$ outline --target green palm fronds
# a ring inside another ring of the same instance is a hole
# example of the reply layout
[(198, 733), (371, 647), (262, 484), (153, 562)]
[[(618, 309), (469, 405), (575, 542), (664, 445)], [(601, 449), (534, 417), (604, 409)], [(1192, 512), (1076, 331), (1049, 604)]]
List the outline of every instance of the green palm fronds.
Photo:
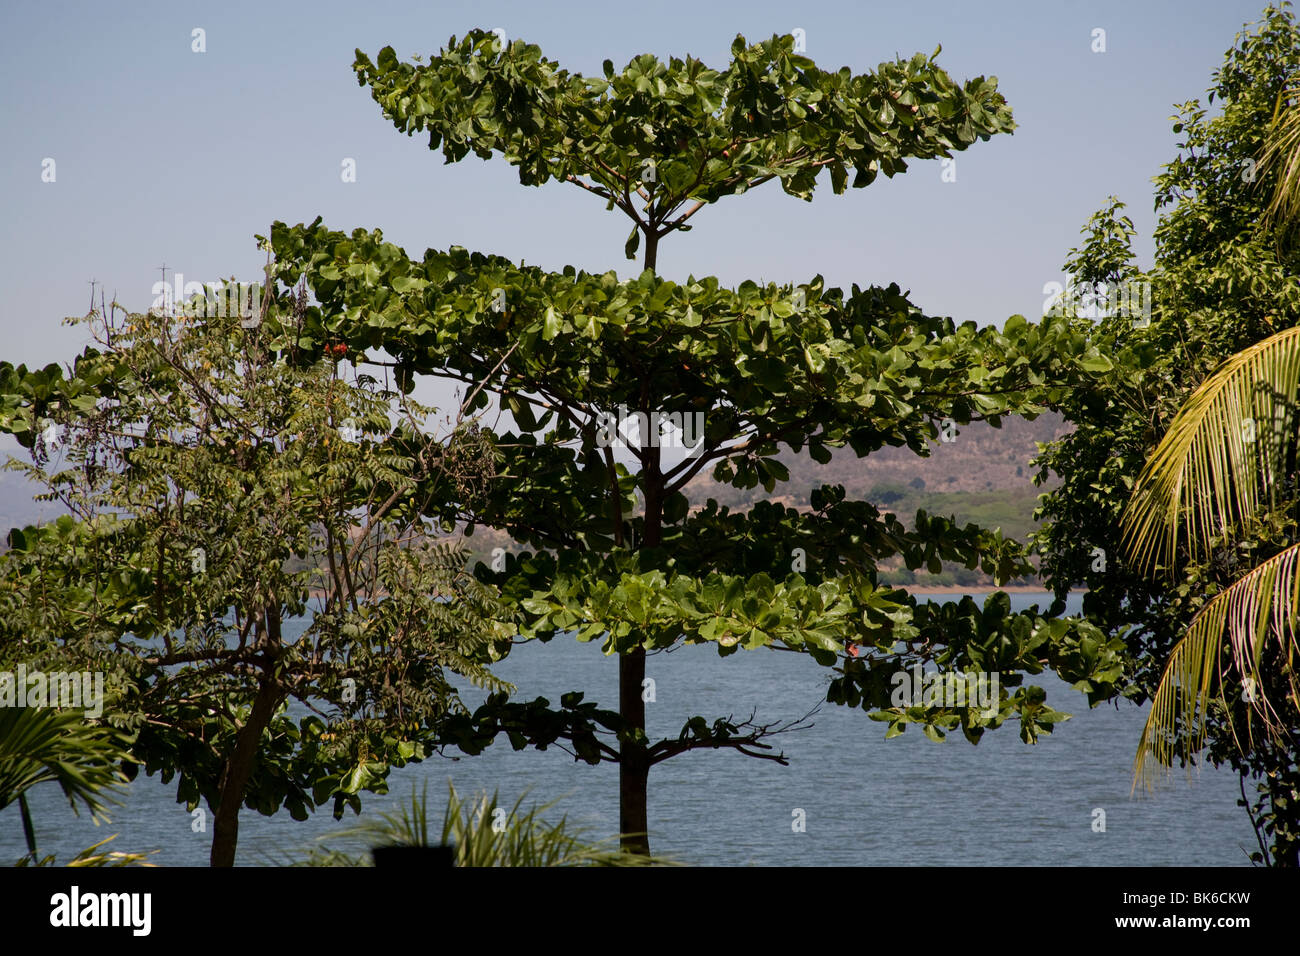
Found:
[(1276, 172), (1273, 194), (1262, 218), (1263, 225), (1272, 230), (1285, 242), (1291, 238), (1300, 219), (1300, 108), (1297, 104), (1300, 90), (1290, 89), (1279, 94), (1256, 173), (1261, 179), (1264, 173)]
[(542, 821), (539, 816), (553, 806), (554, 802), (522, 812), (523, 794), (508, 811), (499, 804), (496, 792), (490, 797), (484, 793), (469, 801), (462, 800), (449, 784), (449, 798), (442, 831), (442, 842), (455, 847), (457, 865), (474, 867), (515, 866), (531, 867), (592, 865), (629, 866), (660, 864), (666, 861), (621, 851), (617, 837), (602, 843), (587, 843), (583, 831), (569, 827), (566, 816), (553, 825)]
[(1268, 695), (1263, 656), (1271, 643), (1277, 652), (1268, 672), (1282, 678), (1288, 686), (1292, 706), (1300, 702), (1295, 669), (1297, 654), (1300, 648), (1300, 547), (1299, 543), (1270, 558), (1233, 585), (1225, 594), (1227, 609), (1227, 631), (1234, 666), (1245, 684), (1245, 699), (1262, 719), (1268, 732), (1281, 735), (1283, 725)]
[(1154, 696), (1140, 740), (1134, 766), (1134, 786), (1139, 780), (1150, 789), (1158, 769), (1172, 765), (1179, 740), (1180, 727), (1187, 754), (1199, 750), (1204, 742), (1206, 731), (1204, 717), (1208, 709), (1212, 688), (1219, 674), (1222, 618), (1227, 605), (1208, 603), (1173, 650)]
[[(95, 852), (116, 838), (116, 833), (79, 852), (63, 866), (91, 868), (137, 866), (152, 867), (156, 865), (147, 861), (149, 857), (159, 851), (155, 850), (146, 853), (119, 851)], [(17, 862), (18, 868), (30, 865), (41, 867), (60, 865), (53, 854), (33, 863), (30, 855)]]
[[(1209, 561), (1214, 548), (1239, 536), (1250, 518), (1278, 505), (1285, 481), (1296, 466), (1296, 397), (1300, 389), (1300, 326), (1269, 337), (1230, 358), (1192, 393), (1140, 474), (1122, 520), (1124, 546), (1134, 567), (1142, 572), (1175, 571), (1181, 546), (1192, 561)], [(1224, 678), (1231, 669), (1242, 688), (1243, 700), (1271, 734), (1280, 732), (1283, 723), (1264, 686), (1289, 685), (1293, 705), (1299, 701), (1294, 664), (1300, 645), (1300, 545), (1293, 545), (1247, 573), (1201, 607), (1172, 653), (1155, 693), (1135, 759), (1134, 778), (1150, 785), (1155, 768), (1171, 765), (1178, 753), (1193, 754), (1204, 745), (1211, 701), (1223, 699)], [(1240, 750), (1251, 748), (1249, 719), (1245, 744), (1232, 726)]]
[(58, 782), (75, 813), (83, 804), (95, 822), (107, 819), (108, 804), (121, 804), (115, 793), (127, 780), (118, 765), (129, 757), (111, 731), (87, 722), (79, 711), (18, 707), (0, 707), (0, 809), (19, 801), (22, 811), (22, 820), (31, 859), (36, 857), (35, 835), (26, 801), (26, 792), (39, 783)]
[(1194, 559), (1208, 558), (1213, 540), (1240, 526), (1270, 501), (1284, 468), (1289, 446), (1294, 443), (1294, 398), (1300, 388), (1300, 326), (1271, 336), (1233, 356), (1193, 392), (1140, 474), (1122, 520), (1124, 545), (1138, 571), (1174, 568), (1180, 539)]
[(113, 795), (113, 791), (127, 782), (118, 765), (126, 755), (110, 731), (87, 722), (79, 711), (4, 706), (0, 711), (0, 810), (14, 802), (23, 792), (40, 783), (57, 781), (75, 810), (83, 804), (96, 822), (104, 819), (109, 804), (120, 803)]
[(1149, 787), (1157, 767), (1171, 765), (1180, 736), (1187, 754), (1203, 746), (1208, 707), (1222, 669), (1225, 632), (1232, 663), (1243, 684), (1243, 697), (1267, 728), (1276, 732), (1280, 724), (1274, 705), (1267, 697), (1261, 661), (1270, 643), (1275, 645), (1292, 701), (1299, 700), (1295, 664), (1300, 647), (1300, 543), (1272, 557), (1211, 599), (1198, 613), (1172, 653), (1152, 703), (1138, 749), (1133, 773)]
[(381, 846), (427, 847), (440, 845), (453, 847), (456, 866), (469, 867), (634, 866), (670, 864), (670, 860), (621, 851), (618, 837), (591, 843), (582, 829), (572, 827), (564, 816), (556, 823), (545, 822), (540, 816), (554, 806), (554, 802), (523, 811), (524, 794), (508, 809), (499, 803), (498, 795), (482, 793), (471, 799), (463, 799), (449, 782), (449, 794), (438, 842), (431, 841), (431, 829), (426, 787), (418, 794), (414, 792), (399, 813), (382, 813), (328, 837), (335, 846), (314, 846), (299, 862), (311, 866), (370, 866), (368, 849)]

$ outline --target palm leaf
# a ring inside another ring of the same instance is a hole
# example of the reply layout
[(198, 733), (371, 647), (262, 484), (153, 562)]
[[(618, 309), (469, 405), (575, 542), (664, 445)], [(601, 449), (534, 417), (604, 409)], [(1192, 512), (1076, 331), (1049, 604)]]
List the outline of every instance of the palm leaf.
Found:
[(1291, 237), (1300, 221), (1300, 100), (1295, 89), (1279, 93), (1272, 121), (1265, 137), (1265, 144), (1256, 172), (1262, 180), (1264, 173), (1276, 172), (1276, 180), (1271, 200), (1262, 217), (1262, 224), (1273, 231), (1285, 242)]
[(1213, 539), (1238, 526), (1260, 509), (1264, 497), (1271, 495), (1286, 467), (1285, 457), (1294, 441), (1294, 397), (1300, 388), (1300, 326), (1282, 331), (1232, 356), (1191, 394), (1139, 476), (1122, 519), (1123, 544), (1137, 570), (1173, 569), (1181, 537), (1193, 558), (1208, 558)]
[[(116, 838), (116, 833), (77, 853), (68, 863), (64, 864), (68, 867), (88, 868), (137, 866), (154, 867), (155, 864), (148, 862), (148, 857), (160, 851), (154, 850), (144, 853), (117, 851), (95, 852)], [(53, 854), (33, 862), (30, 856), (18, 860), (15, 866), (24, 867), (32, 865), (43, 867), (60, 865)]]
[(113, 796), (115, 789), (127, 781), (118, 764), (129, 757), (109, 730), (86, 722), (80, 711), (17, 707), (0, 707), (0, 810), (14, 802), (31, 787), (44, 782), (58, 782), (75, 811), (83, 804), (96, 822), (105, 818), (108, 804), (122, 802)]
[[(572, 827), (565, 816), (553, 823), (543, 820), (540, 815), (554, 806), (555, 801), (523, 811), (524, 794), (507, 810), (498, 804), (499, 795), (482, 793), (464, 800), (448, 782), (449, 793), (440, 833), (431, 828), (426, 786), (396, 813), (382, 813), (323, 838), (343, 843), (329, 848), (319, 842), (300, 859), (289, 858), (288, 865), (329, 866), (370, 866), (369, 847), (394, 845), (421, 847), (434, 846), (431, 836), (437, 832), (441, 845), (454, 846), (456, 866), (468, 867), (632, 866), (671, 865), (675, 862), (666, 857), (648, 857), (621, 850), (617, 836), (602, 841), (590, 842), (584, 829)], [(271, 860), (276, 865), (286, 865), (285, 860)]]
[(1225, 632), (1233, 666), (1250, 693), (1246, 696), (1252, 711), (1260, 716), (1267, 729), (1280, 736), (1281, 723), (1264, 690), (1260, 664), (1264, 651), (1272, 642), (1286, 663), (1283, 670), (1293, 700), (1300, 700), (1294, 664), (1300, 647), (1300, 543), (1270, 558), (1209, 601), (1196, 615), (1184, 636), (1175, 647), (1153, 699), (1135, 760), (1134, 775), (1149, 787), (1157, 766), (1171, 766), (1180, 736), (1188, 754), (1200, 749), (1205, 739), (1207, 712), (1216, 677), (1221, 677)]

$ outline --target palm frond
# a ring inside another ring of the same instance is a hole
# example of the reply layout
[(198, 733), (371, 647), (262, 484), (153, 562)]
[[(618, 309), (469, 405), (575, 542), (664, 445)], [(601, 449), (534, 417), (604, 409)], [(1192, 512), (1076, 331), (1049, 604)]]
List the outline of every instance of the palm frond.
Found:
[[(88, 868), (137, 866), (152, 867), (157, 865), (148, 861), (149, 857), (160, 851), (154, 850), (143, 853), (137, 852), (115, 851), (95, 852), (116, 838), (118, 834), (114, 834), (77, 853), (73, 858), (64, 865), (68, 867), (84, 867)], [(58, 866), (55, 855), (49, 855), (33, 863), (30, 857), (25, 857), (16, 862), (17, 867), (35, 866), (42, 867)]]
[(554, 806), (555, 801), (523, 811), (524, 794), (520, 796), (509, 810), (498, 804), (498, 794), (481, 793), (469, 800), (464, 801), (451, 785), (442, 834), (443, 843), (456, 847), (456, 865), (475, 867), (539, 867), (593, 865), (634, 866), (668, 862), (628, 853), (620, 849), (616, 837), (602, 842), (587, 842), (584, 829), (571, 827), (565, 815), (556, 823), (543, 822), (541, 815)]
[(1284, 724), (1269, 696), (1262, 658), (1271, 643), (1277, 652), (1276, 662), (1266, 670), (1281, 677), (1286, 684), (1293, 708), (1300, 699), (1295, 666), (1300, 643), (1300, 545), (1296, 544), (1272, 557), (1238, 581), (1224, 593), (1227, 604), (1227, 634), (1234, 666), (1246, 688), (1246, 698), (1253, 712), (1261, 718), (1267, 732), (1282, 740)]
[(1265, 137), (1265, 144), (1256, 172), (1257, 178), (1263, 181), (1266, 173), (1277, 173), (1273, 194), (1261, 220), (1263, 225), (1285, 240), (1292, 236), (1300, 222), (1300, 106), (1297, 102), (1297, 89), (1280, 92), (1272, 121)]
[(108, 805), (121, 802), (114, 794), (127, 780), (119, 768), (120, 761), (129, 758), (109, 729), (88, 723), (79, 711), (18, 707), (0, 707), (0, 809), (8, 805), (33, 786), (46, 782), (58, 782), (76, 812), (78, 804), (84, 805), (96, 822), (104, 818)]
[(1138, 572), (1159, 567), (1173, 569), (1181, 537), (1193, 558), (1208, 557), (1212, 540), (1244, 522), (1280, 484), (1286, 456), (1295, 439), (1294, 399), (1300, 387), (1300, 330), (1300, 325), (1275, 334), (1233, 356), (1191, 394), (1140, 474), (1122, 519), (1123, 545)]
[[(555, 805), (555, 801), (523, 811), (524, 794), (508, 809), (498, 804), (498, 794), (481, 793), (469, 799), (463, 799), (449, 782), (447, 803), (439, 838), (441, 845), (454, 847), (456, 866), (465, 867), (627, 866), (674, 865), (667, 857), (649, 857), (621, 850), (617, 836), (592, 843), (583, 829), (573, 827), (564, 816), (557, 822), (546, 822), (540, 816)], [(298, 859), (289, 859), (288, 865), (327, 866), (370, 866), (369, 848), (380, 846), (430, 847), (440, 844), (433, 841), (426, 785), (397, 813), (383, 812), (327, 837), (334, 846), (318, 844)]]
[(1170, 767), (1178, 750), (1180, 728), (1185, 753), (1197, 752), (1204, 743), (1206, 732), (1205, 720), (1213, 687), (1220, 669), (1220, 656), (1224, 620), (1227, 610), (1224, 591), (1206, 604), (1173, 650), (1152, 701), (1139, 743), (1134, 768), (1134, 784), (1140, 781), (1149, 789), (1152, 785), (1158, 769)]
[(1217, 681), (1222, 687), (1224, 638), (1231, 654), (1231, 663), (1243, 685), (1247, 702), (1270, 732), (1279, 733), (1282, 724), (1265, 688), (1260, 660), (1271, 642), (1285, 663), (1281, 670), (1293, 701), (1300, 701), (1295, 664), (1300, 645), (1300, 547), (1298, 543), (1270, 558), (1210, 600), (1196, 615), (1184, 636), (1175, 647), (1153, 699), (1136, 756), (1134, 775), (1149, 787), (1157, 767), (1170, 767), (1181, 739), (1184, 754), (1198, 751), (1205, 741), (1207, 709)]

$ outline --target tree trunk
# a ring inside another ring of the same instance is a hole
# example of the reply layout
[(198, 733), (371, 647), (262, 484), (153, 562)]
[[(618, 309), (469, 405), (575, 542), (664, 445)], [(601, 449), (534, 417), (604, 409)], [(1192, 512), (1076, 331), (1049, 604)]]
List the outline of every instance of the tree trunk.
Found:
[(648, 781), (649, 765), (644, 731), (645, 725), (645, 706), (642, 694), (645, 671), (645, 652), (642, 647), (620, 656), (619, 663), (620, 691), (620, 713), (629, 728), (641, 731), (640, 739), (634, 741), (625, 739), (621, 742), (619, 761), (621, 848), (630, 852), (649, 855), (648, 822)]
[(19, 794), (18, 799), (20, 809), (21, 821), (29, 853), (30, 861), (34, 864), (39, 861), (34, 827), (25, 792)]
[(224, 762), (219, 791), (219, 801), (215, 811), (213, 840), (210, 855), (210, 867), (229, 867), (234, 865), (238, 836), (238, 817), (263, 731), (269, 724), (281, 697), (279, 690), (272, 678), (268, 677), (261, 683), (248, 719), (237, 735), (235, 749)]
[[(646, 652), (640, 648), (619, 656), (619, 710), (628, 732), (638, 735), (636, 740), (625, 739), (620, 743), (619, 762), (621, 849), (644, 855), (650, 855), (648, 827), (648, 741), (645, 734), (645, 702), (642, 696), (646, 669)], [(645, 499), (645, 546), (656, 546), (660, 543), (662, 514), (661, 477), (656, 446), (648, 455), (643, 476)], [(656, 267), (658, 238), (651, 227), (646, 233), (644, 268), (654, 271)], [(621, 529), (616, 529), (616, 538), (621, 541)]]

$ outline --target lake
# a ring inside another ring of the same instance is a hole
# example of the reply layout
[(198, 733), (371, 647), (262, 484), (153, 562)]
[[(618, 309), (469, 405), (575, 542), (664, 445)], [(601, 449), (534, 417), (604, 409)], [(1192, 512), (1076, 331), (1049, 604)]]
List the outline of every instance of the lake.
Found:
[[(790, 759), (789, 767), (727, 751), (694, 751), (661, 763), (651, 770), (649, 804), (652, 849), (688, 863), (711, 865), (1158, 865), (1245, 865), (1258, 844), (1239, 800), (1238, 777), (1229, 770), (1175, 771), (1153, 796), (1132, 793), (1131, 765), (1146, 711), (1125, 701), (1088, 710), (1084, 696), (1048, 674), (1025, 680), (1048, 689), (1048, 704), (1074, 715), (1035, 745), (1024, 745), (1011, 721), (973, 746), (958, 734), (936, 744), (913, 726), (900, 737), (884, 740), (886, 726), (861, 711), (823, 703), (811, 727), (772, 740)], [(755, 707), (760, 722), (798, 718), (823, 701), (831, 673), (804, 655), (760, 650), (720, 658), (711, 646), (695, 646), (649, 655), (646, 674), (656, 681), (656, 702), (646, 704), (650, 737), (676, 735), (689, 716), (746, 718)], [(587, 766), (557, 749), (513, 751), (504, 737), (478, 757), (432, 759), (392, 773), (388, 796), (363, 795), (364, 812), (394, 809), (425, 783), (439, 824), (450, 779), (462, 796), (495, 789), (507, 808), (527, 790), (526, 805), (559, 799), (546, 818), (564, 815), (599, 839), (617, 831), (617, 765)], [(41, 852), (67, 857), (115, 832), (110, 850), (160, 850), (152, 859), (163, 865), (206, 865), (212, 832), (192, 833), (190, 812), (175, 802), (175, 786), (140, 777), (105, 827), (72, 816), (57, 784), (43, 784), (29, 794)], [(617, 662), (592, 645), (560, 638), (515, 648), (495, 672), (518, 686), (519, 700), (585, 690), (587, 699), (613, 709), (617, 702)], [(306, 822), (242, 810), (238, 858), (241, 865), (262, 864), (355, 820), (351, 815), (336, 824), (327, 805)], [(18, 811), (14, 805), (0, 814), (0, 860), (14, 860), (25, 853)], [(1012, 608), (1050, 604), (1045, 595), (1012, 594)], [(1105, 810), (1105, 832), (1093, 831), (1095, 809)], [(805, 832), (792, 828), (795, 810), (803, 810)], [(472, 707), (482, 695), (470, 688), (464, 699)], [(1081, 597), (1073, 595), (1068, 610), (1076, 612)]]

